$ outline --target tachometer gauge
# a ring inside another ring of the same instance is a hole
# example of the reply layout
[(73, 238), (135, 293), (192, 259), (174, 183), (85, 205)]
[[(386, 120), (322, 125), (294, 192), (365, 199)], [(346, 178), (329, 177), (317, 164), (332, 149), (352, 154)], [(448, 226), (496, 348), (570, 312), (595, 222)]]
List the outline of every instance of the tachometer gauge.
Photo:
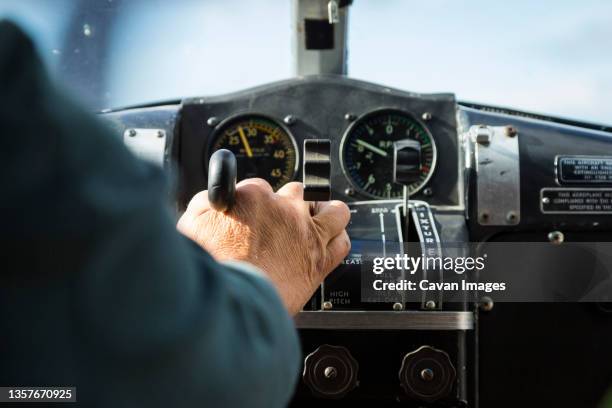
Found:
[(414, 193), (420, 190), (432, 176), (436, 162), (436, 146), (433, 138), (424, 125), (409, 114), (400, 111), (387, 109), (372, 112), (364, 116), (351, 125), (344, 136), (341, 145), (341, 162), (344, 173), (358, 192), (373, 198), (398, 198), (402, 196), (403, 190), (402, 186), (393, 182), (393, 142), (398, 140), (407, 139), (417, 140), (421, 146), (422, 167), (419, 180), (408, 187), (409, 193)]
[(211, 145), (210, 154), (217, 150), (224, 148), (233, 152), (237, 160), (237, 172), (238, 180), (255, 177), (264, 178), (276, 190), (294, 178), (297, 170), (298, 162), (298, 153), (295, 141), (287, 129), (270, 118), (260, 115), (242, 115), (231, 118), (220, 124), (213, 136)]

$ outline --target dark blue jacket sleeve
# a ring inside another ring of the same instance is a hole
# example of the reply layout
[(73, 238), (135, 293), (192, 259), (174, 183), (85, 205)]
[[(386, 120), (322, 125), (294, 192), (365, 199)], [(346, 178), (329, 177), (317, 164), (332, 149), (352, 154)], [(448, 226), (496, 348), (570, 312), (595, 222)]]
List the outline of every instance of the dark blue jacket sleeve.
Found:
[(0, 275), (0, 385), (75, 385), (78, 401), (89, 406), (135, 407), (282, 407), (289, 401), (299, 368), (299, 347), (295, 329), (272, 285), (262, 277), (219, 264), (195, 244), (178, 234), (167, 205), (164, 179), (161, 171), (136, 160), (112, 133), (49, 85), (31, 43), (13, 24), (0, 22), (0, 164), (2, 227), (2, 268)]

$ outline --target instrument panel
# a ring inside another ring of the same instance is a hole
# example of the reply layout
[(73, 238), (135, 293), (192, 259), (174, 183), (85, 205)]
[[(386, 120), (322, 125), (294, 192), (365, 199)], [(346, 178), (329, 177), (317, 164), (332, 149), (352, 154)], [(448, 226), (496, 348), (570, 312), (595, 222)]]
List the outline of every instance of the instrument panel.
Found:
[(238, 178), (256, 177), (265, 178), (276, 190), (289, 181), (301, 181), (302, 147), (305, 139), (329, 139), (331, 143), (332, 165), (331, 174), (332, 198), (351, 202), (378, 200), (401, 200), (402, 187), (393, 182), (393, 141), (411, 139), (419, 142), (422, 156), (421, 176), (418, 181), (409, 186), (409, 191), (415, 199), (423, 199), (431, 204), (460, 209), (463, 205), (460, 171), (461, 161), (456, 120), (456, 102), (453, 94), (419, 94), (392, 89), (343, 77), (315, 76), (288, 80), (232, 94), (206, 98), (188, 99), (183, 102), (180, 126), (181, 142), (177, 152), (181, 166), (179, 193), (179, 207), (185, 205), (189, 198), (206, 186), (207, 163), (213, 152), (221, 148), (229, 149), (237, 156)]
[[(609, 201), (612, 184), (609, 168), (612, 132), (610, 128), (493, 107), (457, 103), (452, 94), (416, 94), (341, 77), (296, 78), (223, 96), (187, 99), (168, 106), (134, 108), (105, 114), (127, 141), (160, 141), (160, 134), (167, 135), (160, 151), (166, 171), (178, 170), (177, 211), (182, 210), (194, 194), (206, 188), (207, 161), (217, 148), (229, 148), (237, 156), (239, 177), (263, 177), (276, 188), (289, 181), (301, 179), (302, 147), (305, 139), (330, 139), (332, 196), (347, 202), (353, 215), (348, 229), (352, 243), (351, 255), (327, 279), (296, 321), (308, 367), (317, 367), (317, 361), (348, 361), (360, 364), (354, 375), (337, 375), (334, 380), (315, 370), (306, 370), (294, 397), (297, 404), (315, 399), (319, 406), (351, 406), (367, 400), (404, 406), (523, 406), (526, 397), (532, 405), (582, 406), (600, 396), (612, 377), (611, 367), (601, 362), (611, 360), (610, 304), (506, 303), (496, 296), (489, 303), (451, 302), (438, 296), (431, 299), (436, 310), (428, 310), (428, 302), (403, 302), (398, 313), (395, 301), (371, 303), (361, 298), (360, 254), (375, 244), (383, 250), (392, 250), (399, 240), (398, 191), (388, 186), (392, 171), (388, 148), (394, 140), (410, 138), (418, 141), (424, 158), (420, 178), (410, 189), (412, 203), (431, 210), (430, 220), (442, 242), (547, 242), (555, 249), (565, 242), (607, 242), (612, 230)], [(407, 376), (409, 363), (429, 359), (436, 352), (440, 362), (452, 366), (450, 388), (442, 388), (446, 396), (433, 403), (430, 395), (414, 395), (412, 384), (434, 387), (444, 375), (423, 383), (423, 370), (411, 371), (421, 376)], [(326, 386), (339, 385), (346, 391), (341, 400), (325, 397)], [(520, 278), (522, 259), (515, 259), (512, 277)], [(514, 375), (530, 364), (534, 367), (529, 377)], [(595, 339), (584, 348), (584, 333), (596, 333)], [(507, 393), (508, 383), (515, 389), (532, 390), (528, 393)], [(578, 388), (572, 371), (583, 373)], [(359, 379), (344, 387), (342, 378)], [(556, 392), (559, 388), (575, 390), (571, 394)], [(551, 268), (558, 277), (561, 268)], [(551, 346), (550, 338), (561, 339)], [(567, 287), (577, 287), (574, 280)]]

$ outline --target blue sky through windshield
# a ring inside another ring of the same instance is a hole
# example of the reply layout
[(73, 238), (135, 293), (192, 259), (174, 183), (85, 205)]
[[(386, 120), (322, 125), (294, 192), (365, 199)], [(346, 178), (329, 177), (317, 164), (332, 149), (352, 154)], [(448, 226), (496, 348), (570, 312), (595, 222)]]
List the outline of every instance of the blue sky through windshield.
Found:
[[(455, 92), (459, 99), (506, 106), (604, 123), (612, 124), (612, 107), (607, 100), (612, 91), (612, 3), (604, 1), (469, 1), (355, 0), (351, 10), (349, 25), (349, 76), (417, 92)], [(0, 5), (0, 16), (12, 18), (22, 23), (35, 38), (42, 55), (57, 78), (93, 109), (136, 104), (188, 96), (221, 94), (292, 76), (290, 17), (290, 0), (187, 0), (177, 1), (147, 0), (85, 0), (81, 2), (62, 0), (4, 0)], [(90, 84), (86, 81), (79, 82), (78, 71), (81, 62), (84, 69), (99, 68), (102, 79), (98, 88), (86, 89)], [(83, 47), (105, 47), (104, 51), (90, 53)], [(77, 13), (78, 3), (91, 13)]]

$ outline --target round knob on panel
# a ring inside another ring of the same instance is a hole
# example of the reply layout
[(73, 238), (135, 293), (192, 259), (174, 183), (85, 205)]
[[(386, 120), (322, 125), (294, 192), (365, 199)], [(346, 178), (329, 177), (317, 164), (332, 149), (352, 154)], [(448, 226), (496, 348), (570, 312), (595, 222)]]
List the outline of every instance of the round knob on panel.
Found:
[(403, 359), (399, 374), (400, 383), (409, 398), (426, 402), (433, 402), (449, 396), (452, 391), (456, 376), (456, 371), (447, 353), (429, 346), (422, 346), (416, 350), (406, 354)]
[(340, 346), (322, 345), (307, 356), (304, 363), (303, 379), (314, 395), (323, 398), (338, 399), (343, 397), (358, 385), (358, 371), (359, 367), (357, 362), (346, 348)]

